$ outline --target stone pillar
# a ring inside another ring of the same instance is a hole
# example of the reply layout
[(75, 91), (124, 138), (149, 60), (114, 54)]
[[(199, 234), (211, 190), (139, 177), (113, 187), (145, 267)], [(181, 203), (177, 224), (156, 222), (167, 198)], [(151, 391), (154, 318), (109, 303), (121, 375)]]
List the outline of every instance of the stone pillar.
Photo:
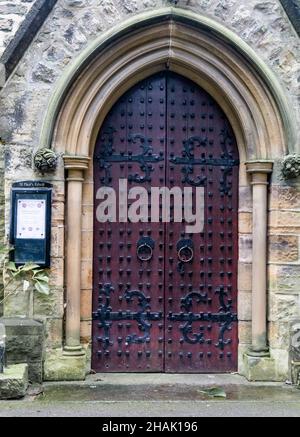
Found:
[(64, 156), (65, 169), (68, 171), (67, 180), (67, 226), (66, 233), (67, 237), (66, 252), (66, 311), (65, 338), (64, 355), (78, 356), (83, 354), (82, 348), (80, 342), (80, 324), (81, 270), (82, 207), (82, 187), (84, 179), (84, 171), (88, 168), (89, 162), (89, 158), (85, 157), (71, 156)]
[(268, 177), (273, 168), (273, 163), (269, 161), (260, 161), (247, 162), (247, 172), (252, 176), (253, 204), (253, 236), (252, 269), (252, 344), (248, 355), (258, 357), (263, 357), (269, 355), (267, 340), (267, 211)]

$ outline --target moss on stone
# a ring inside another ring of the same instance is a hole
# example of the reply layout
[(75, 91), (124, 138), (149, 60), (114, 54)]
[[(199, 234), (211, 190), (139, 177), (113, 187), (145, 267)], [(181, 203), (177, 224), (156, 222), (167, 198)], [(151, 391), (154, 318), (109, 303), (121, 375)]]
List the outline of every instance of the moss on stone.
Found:
[(54, 350), (50, 350), (46, 352), (46, 358), (44, 364), (44, 381), (68, 381), (85, 380), (86, 374), (86, 355), (76, 356), (64, 356), (62, 349), (58, 349)]
[(3, 374), (0, 374), (0, 399), (17, 399), (25, 396), (28, 386), (28, 368), (27, 364), (18, 364), (16, 365), (12, 365), (6, 368)]
[[(4, 155), (3, 146), (0, 138), (0, 244), (2, 244), (4, 239), (5, 231), (5, 207), (4, 184)], [(3, 286), (3, 261), (1, 258), (1, 254), (0, 256), (0, 301), (2, 301), (3, 297), (3, 291), (1, 291)], [(0, 304), (0, 317), (3, 313), (3, 306), (4, 305)]]

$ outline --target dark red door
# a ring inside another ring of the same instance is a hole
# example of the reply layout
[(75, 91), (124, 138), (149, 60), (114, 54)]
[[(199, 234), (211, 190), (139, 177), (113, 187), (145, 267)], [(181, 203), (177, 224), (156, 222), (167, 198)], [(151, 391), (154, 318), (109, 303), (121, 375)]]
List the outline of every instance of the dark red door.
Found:
[[(238, 152), (233, 132), (222, 110), (206, 92), (185, 78), (169, 72), (163, 72), (141, 82), (124, 95), (109, 113), (98, 137), (94, 159), (95, 189), (94, 263), (93, 318), (93, 353), (92, 366), (95, 371), (122, 372), (228, 372), (237, 370), (237, 271), (238, 249), (237, 241), (238, 187)], [(158, 222), (151, 222), (151, 187), (192, 188), (192, 203), (195, 207), (200, 191), (204, 201), (204, 227), (199, 233), (187, 233), (185, 218), (180, 222), (173, 219), (177, 206), (171, 201), (171, 220), (166, 224), (161, 209)], [(112, 187), (116, 193), (117, 209), (107, 207), (108, 222), (99, 223), (99, 188)], [(139, 197), (138, 192), (142, 186), (149, 194), (147, 201), (142, 201), (138, 212), (149, 210), (147, 221), (135, 223), (129, 222), (122, 216)], [(135, 187), (137, 192), (119, 214), (118, 198), (126, 199), (127, 192)]]

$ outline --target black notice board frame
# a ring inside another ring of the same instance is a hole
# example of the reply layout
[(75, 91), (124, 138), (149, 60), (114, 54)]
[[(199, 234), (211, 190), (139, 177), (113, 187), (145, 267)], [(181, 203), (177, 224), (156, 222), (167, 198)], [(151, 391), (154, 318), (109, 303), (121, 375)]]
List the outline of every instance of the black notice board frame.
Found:
[[(30, 262), (34, 263), (43, 268), (49, 268), (51, 263), (50, 257), (51, 243), (51, 215), (52, 193), (52, 185), (46, 182), (36, 181), (24, 181), (13, 184), (11, 195), (11, 214), (10, 237), (10, 242), (13, 248), (9, 255), (12, 262), (13, 260), (18, 267)], [(46, 204), (45, 225), (45, 238), (37, 239), (23, 239), (17, 238), (17, 223), (18, 201), (23, 199), (45, 200)]]

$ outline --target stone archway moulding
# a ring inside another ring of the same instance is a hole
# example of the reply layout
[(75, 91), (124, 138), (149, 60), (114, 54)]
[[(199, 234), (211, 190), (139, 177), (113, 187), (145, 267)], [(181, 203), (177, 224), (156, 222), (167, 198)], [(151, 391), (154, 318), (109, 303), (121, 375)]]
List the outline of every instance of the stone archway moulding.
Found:
[(253, 50), (232, 32), (214, 21), (197, 14), (177, 8), (166, 8), (138, 15), (98, 38), (81, 55), (62, 78), (52, 98), (43, 124), (40, 144), (52, 148), (64, 154), (65, 167), (68, 172), (67, 185), (67, 228), (73, 229), (67, 238), (67, 294), (65, 354), (78, 356), (83, 353), (80, 344), (80, 311), (82, 186), (85, 171), (89, 166), (98, 132), (108, 112), (121, 95), (145, 77), (167, 68), (190, 79), (210, 93), (223, 109), (232, 124), (237, 139), (241, 161), (247, 163), (247, 170), (252, 179), (253, 191), (253, 274), (252, 295), (253, 304), (252, 349), (254, 356), (265, 356), (267, 352), (266, 325), (266, 268), (267, 202), (267, 175), (272, 172), (272, 160), (294, 150), (296, 141), (296, 132), (285, 95), (273, 74), (257, 56)]
[(69, 155), (91, 156), (96, 136), (102, 121), (113, 104), (123, 93), (140, 80), (149, 75), (166, 67), (193, 80), (208, 91), (218, 102), (229, 117), (239, 141), (241, 157), (247, 159), (271, 159), (295, 150), (296, 140), (296, 130), (286, 96), (273, 72), (267, 67), (250, 47), (230, 30), (210, 19), (189, 11), (177, 8), (165, 8), (137, 15), (117, 26), (94, 41), (69, 68), (59, 82), (55, 92), (51, 99), (42, 129), (40, 145), (51, 146)]

